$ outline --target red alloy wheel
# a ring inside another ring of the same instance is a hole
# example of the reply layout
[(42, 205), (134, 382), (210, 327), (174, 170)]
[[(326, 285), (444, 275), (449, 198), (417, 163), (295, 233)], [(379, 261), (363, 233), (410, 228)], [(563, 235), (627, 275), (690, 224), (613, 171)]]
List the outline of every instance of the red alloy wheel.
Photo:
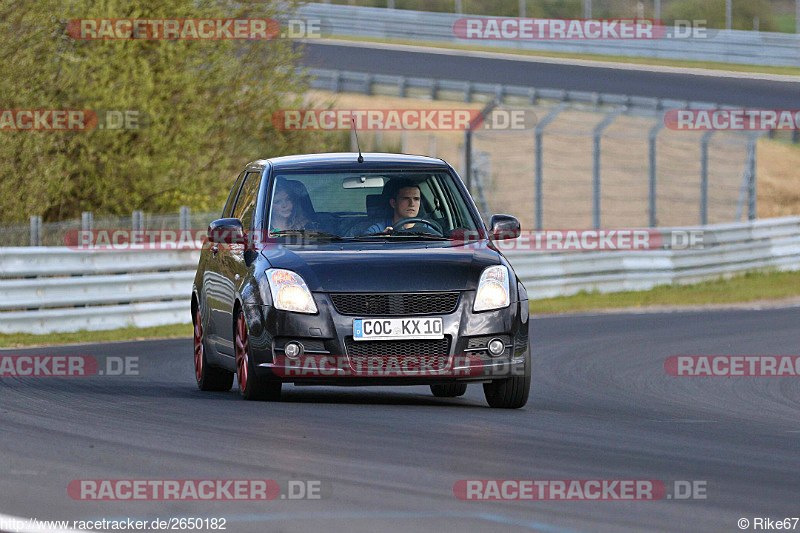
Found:
[(249, 361), (248, 352), (249, 350), (247, 328), (244, 316), (241, 312), (238, 317), (237, 322), (235, 345), (236, 356), (237, 376), (240, 391), (244, 391), (247, 387), (248, 375), (248, 367)]
[(202, 379), (204, 351), (203, 338), (203, 330), (199, 306), (195, 313), (194, 336), (194, 359), (196, 378), (198, 382)]

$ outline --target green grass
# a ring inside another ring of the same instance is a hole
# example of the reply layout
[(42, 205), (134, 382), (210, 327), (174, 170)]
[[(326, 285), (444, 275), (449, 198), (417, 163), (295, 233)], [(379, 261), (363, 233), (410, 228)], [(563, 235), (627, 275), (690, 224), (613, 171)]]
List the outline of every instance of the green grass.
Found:
[(795, 33), (796, 28), (795, 21), (795, 17), (793, 13), (789, 14), (785, 14), (775, 15), (775, 19), (778, 26), (778, 31), (786, 33)]
[(187, 337), (192, 337), (192, 324), (180, 324), (142, 328), (131, 327), (121, 329), (98, 331), (82, 331), (66, 333), (56, 333), (37, 335), (23, 333), (7, 334), (0, 334), (0, 347), (13, 347), (36, 346), (118, 341)]
[(601, 55), (519, 50), (510, 48), (489, 47), (470, 44), (458, 44), (398, 39), (383, 39), (354, 36), (330, 36), (331, 39), (423, 46), (461, 50), (515, 54), (532, 57), (543, 57), (586, 60), (625, 63), (635, 65), (669, 66), (674, 67), (732, 71), (737, 72), (800, 76), (800, 68), (726, 63), (668, 59)]
[(769, 300), (779, 300), (792, 297), (800, 296), (800, 272), (779, 272), (761, 271), (743, 274), (729, 279), (719, 279), (691, 285), (669, 285), (659, 286), (647, 291), (635, 291), (612, 293), (582, 292), (572, 296), (534, 300), (530, 302), (531, 314), (541, 314), (576, 312), (610, 308), (637, 308), (651, 306), (675, 306), (742, 303)]

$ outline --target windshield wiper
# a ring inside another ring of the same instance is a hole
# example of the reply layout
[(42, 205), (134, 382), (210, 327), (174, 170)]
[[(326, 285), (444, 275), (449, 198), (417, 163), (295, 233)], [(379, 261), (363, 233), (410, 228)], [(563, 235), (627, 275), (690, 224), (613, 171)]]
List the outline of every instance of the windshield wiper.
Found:
[(450, 240), (446, 237), (426, 232), (402, 230), (396, 230), (392, 231), (388, 231), (359, 235), (355, 238), (384, 237), (404, 237), (423, 238), (431, 240)]
[(269, 236), (272, 237), (297, 236), (308, 238), (312, 238), (332, 240), (336, 241), (345, 240), (342, 236), (336, 234), (314, 230), (282, 230), (270, 232)]

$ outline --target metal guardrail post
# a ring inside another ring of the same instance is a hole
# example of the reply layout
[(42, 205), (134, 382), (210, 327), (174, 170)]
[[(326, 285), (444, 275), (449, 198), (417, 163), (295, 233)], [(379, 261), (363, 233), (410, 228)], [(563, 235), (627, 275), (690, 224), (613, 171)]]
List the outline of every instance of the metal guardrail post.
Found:
[(181, 206), (179, 210), (179, 218), (180, 230), (187, 230), (191, 229), (191, 221), (190, 217), (191, 213), (190, 207), (186, 206)]
[(42, 246), (42, 237), (41, 233), (42, 217), (34, 215), (30, 217), (30, 246), (36, 247), (38, 246)]
[(700, 193), (700, 225), (707, 225), (708, 193), (708, 146), (710, 139), (715, 132), (715, 130), (709, 130), (702, 135), (701, 140), (701, 170)]
[(659, 133), (665, 126), (664, 118), (667, 115), (664, 113), (659, 121), (650, 131), (648, 135), (649, 145), (649, 227), (657, 227), (657, 137)]
[(595, 128), (593, 132), (593, 229), (599, 229), (601, 224), (601, 201), (600, 159), (601, 137), (602, 133), (617, 117), (620, 111), (616, 111), (605, 117)]
[(545, 129), (557, 116), (562, 111), (567, 107), (567, 104), (561, 103), (548, 113), (542, 121), (537, 124), (534, 130), (535, 146), (535, 230), (543, 230), (543, 177), (542, 154), (543, 154), (542, 139)]
[(136, 231), (140, 231), (144, 230), (144, 216), (143, 212), (139, 210), (132, 211), (132, 230)]
[(364, 86), (363, 90), (364, 94), (368, 95), (372, 95), (373, 77), (373, 75), (368, 73), (365, 78), (364, 82)]
[(407, 81), (406, 77), (400, 77), (398, 83), (398, 89), (399, 97), (405, 98), (406, 97), (407, 89)]
[(93, 228), (93, 216), (92, 212), (88, 211), (83, 211), (81, 217), (81, 229), (84, 231), (91, 231)]
[(465, 85), (464, 94), (464, 102), (468, 103), (471, 102), (472, 96), (473, 86), (472, 82), (467, 81)]

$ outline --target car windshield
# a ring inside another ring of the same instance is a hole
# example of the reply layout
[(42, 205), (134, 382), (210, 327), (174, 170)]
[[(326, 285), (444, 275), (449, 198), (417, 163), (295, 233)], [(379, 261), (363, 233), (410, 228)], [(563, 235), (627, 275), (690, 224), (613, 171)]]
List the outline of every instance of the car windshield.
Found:
[(438, 240), (449, 238), (455, 230), (477, 230), (476, 224), (451, 174), (446, 171), (386, 171), (374, 172), (345, 170), (320, 173), (281, 173), (275, 176), (269, 204), (268, 219), (269, 236), (300, 238), (316, 240), (323, 239), (348, 240), (380, 239), (395, 240), (424, 239)]

